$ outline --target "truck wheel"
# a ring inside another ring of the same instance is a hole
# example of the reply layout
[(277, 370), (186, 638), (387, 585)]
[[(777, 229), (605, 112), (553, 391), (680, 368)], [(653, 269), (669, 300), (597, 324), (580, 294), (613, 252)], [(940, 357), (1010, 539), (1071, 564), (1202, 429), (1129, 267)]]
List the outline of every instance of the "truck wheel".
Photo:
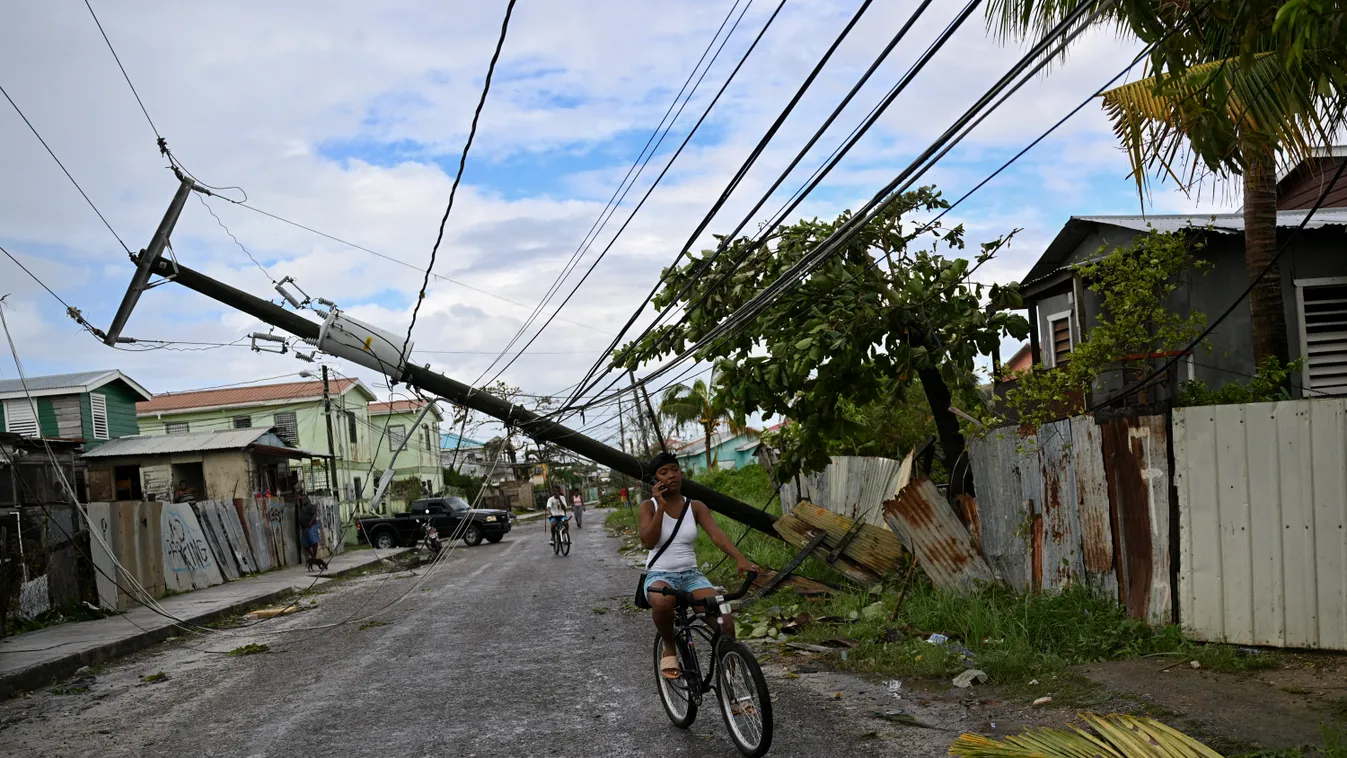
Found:
[(475, 525), (469, 525), (465, 531), (463, 537), (464, 542), (469, 546), (475, 547), (481, 543), (483, 539), (483, 535), (480, 529)]
[(375, 535), (374, 540), (375, 547), (381, 550), (390, 550), (397, 547), (397, 542), (393, 533), (386, 530), (382, 530)]
[(504, 534), (492, 534), (485, 537), (487, 541), (493, 544), (498, 543), (503, 539)]

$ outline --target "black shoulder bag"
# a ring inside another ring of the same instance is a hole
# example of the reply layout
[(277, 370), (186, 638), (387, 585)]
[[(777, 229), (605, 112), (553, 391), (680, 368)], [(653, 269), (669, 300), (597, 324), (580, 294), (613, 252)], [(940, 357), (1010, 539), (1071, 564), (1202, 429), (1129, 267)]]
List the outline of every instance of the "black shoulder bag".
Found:
[(677, 536), (683, 519), (691, 508), (691, 501), (686, 496), (684, 507), (675, 523), (675, 527), (670, 536), (654, 555), (647, 561), (645, 570), (639, 575), (637, 587), (635, 592), (634, 605), (641, 609), (651, 609), (644, 588), (646, 579), (650, 566), (656, 563)]

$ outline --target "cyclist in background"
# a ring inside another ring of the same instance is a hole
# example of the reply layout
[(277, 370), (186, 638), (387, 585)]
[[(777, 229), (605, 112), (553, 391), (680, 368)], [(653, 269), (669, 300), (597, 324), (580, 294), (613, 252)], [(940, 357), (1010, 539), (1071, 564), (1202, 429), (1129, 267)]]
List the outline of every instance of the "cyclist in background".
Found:
[(549, 546), (555, 544), (557, 537), (556, 529), (563, 521), (567, 514), (567, 506), (560, 487), (553, 487), (553, 494), (546, 502), (546, 528), (550, 536)]

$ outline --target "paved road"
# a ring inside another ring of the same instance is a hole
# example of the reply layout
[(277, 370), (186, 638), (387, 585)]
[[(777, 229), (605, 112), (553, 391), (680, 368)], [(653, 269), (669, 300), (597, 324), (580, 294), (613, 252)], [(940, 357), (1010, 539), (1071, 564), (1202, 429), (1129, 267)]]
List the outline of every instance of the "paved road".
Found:
[[(540, 525), (522, 524), (501, 544), (458, 549), (439, 571), (377, 575), (345, 582), (314, 598), (317, 607), (226, 636), (186, 638), (114, 664), (98, 674), (88, 693), (60, 696), (46, 692), (0, 704), (0, 754), (32, 756), (309, 756), (328, 758), (355, 756), (738, 756), (717, 711), (706, 709), (690, 731), (675, 730), (666, 719), (654, 688), (650, 659), (652, 632), (648, 617), (620, 610), (636, 575), (593, 513), (591, 528), (578, 532), (570, 558), (553, 557)], [(898, 751), (882, 735), (876, 743), (875, 722), (826, 699), (819, 684), (773, 676), (771, 682), (776, 713), (775, 756), (939, 755), (950, 741), (945, 737)], [(249, 642), (269, 644), (269, 653), (235, 658), (222, 653)], [(366, 616), (405, 595), (377, 619), (388, 624), (350, 623), (328, 628), (323, 625)], [(144, 685), (138, 677), (163, 670), (168, 681)]]

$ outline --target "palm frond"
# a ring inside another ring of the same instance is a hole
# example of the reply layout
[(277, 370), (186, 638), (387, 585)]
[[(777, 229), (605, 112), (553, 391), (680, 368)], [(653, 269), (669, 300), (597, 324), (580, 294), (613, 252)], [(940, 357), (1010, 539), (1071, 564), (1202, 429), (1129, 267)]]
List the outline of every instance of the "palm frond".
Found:
[(1086, 713), (1079, 715), (1091, 732), (1072, 725), (1071, 729), (1036, 728), (1000, 741), (979, 735), (962, 734), (951, 747), (950, 754), (967, 758), (1222, 758), (1219, 754), (1189, 736), (1153, 719), (1123, 715), (1098, 716)]
[(1292, 165), (1313, 155), (1314, 146), (1323, 144), (1343, 122), (1341, 107), (1333, 108), (1332, 97), (1318, 83), (1285, 69), (1276, 53), (1261, 53), (1248, 59), (1224, 58), (1189, 67), (1180, 75), (1158, 74), (1104, 92), (1102, 104), (1126, 153), (1143, 200), (1149, 175), (1168, 176), (1182, 185), (1179, 173), (1181, 164), (1195, 172), (1200, 162), (1217, 174), (1243, 174), (1251, 157), (1243, 149), (1252, 142), (1268, 152), (1279, 150), (1285, 162)]

